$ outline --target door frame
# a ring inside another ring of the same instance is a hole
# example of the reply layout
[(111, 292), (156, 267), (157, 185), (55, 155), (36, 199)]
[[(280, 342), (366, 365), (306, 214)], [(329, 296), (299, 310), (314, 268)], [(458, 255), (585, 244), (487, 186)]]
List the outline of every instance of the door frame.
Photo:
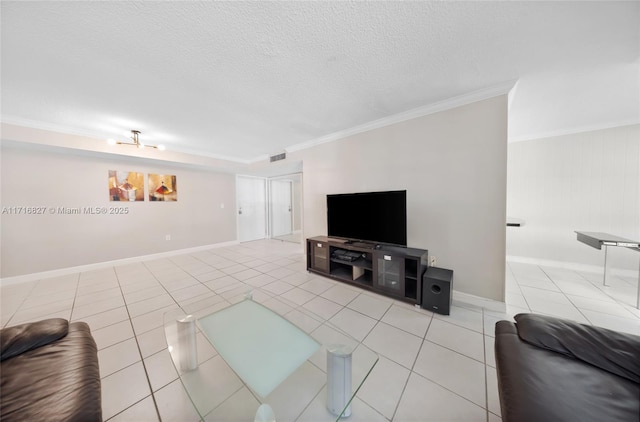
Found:
[[(267, 235), (269, 239), (273, 238), (272, 234), (271, 219), (272, 221), (271, 210), (272, 206), (271, 195), (271, 180), (290, 180), (292, 183), (292, 213), (291, 217), (292, 221), (292, 233), (300, 232), (300, 243), (303, 244), (304, 212), (303, 213), (304, 206), (303, 177), (303, 173), (301, 170), (300, 172), (290, 173), (267, 178)], [(297, 181), (299, 184), (299, 201), (296, 202), (295, 197), (295, 187), (294, 187)], [(298, 215), (300, 219), (300, 228), (296, 231), (295, 224), (296, 218)]]
[[(238, 192), (238, 178), (253, 179), (261, 179), (264, 183), (264, 194), (265, 199), (263, 203), (265, 217), (262, 224), (263, 232), (263, 237), (254, 239), (252, 240), (259, 240), (268, 238), (268, 206), (269, 200), (267, 188), (268, 184), (267, 182), (267, 178), (258, 176), (247, 175), (241, 174), (236, 174), (236, 191), (235, 212), (239, 213), (240, 204)], [(240, 226), (241, 222), (239, 216), (236, 219), (236, 238), (239, 243), (243, 242), (240, 237)], [(246, 242), (250, 240), (243, 241)]]

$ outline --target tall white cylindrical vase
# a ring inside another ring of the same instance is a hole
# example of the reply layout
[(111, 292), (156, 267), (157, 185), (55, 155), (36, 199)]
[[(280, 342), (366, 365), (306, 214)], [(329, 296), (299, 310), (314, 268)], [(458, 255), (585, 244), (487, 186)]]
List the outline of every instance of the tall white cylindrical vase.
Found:
[[(327, 347), (327, 409), (334, 415), (339, 416), (351, 398), (352, 370), (352, 351), (351, 347), (344, 345), (331, 345)], [(349, 404), (342, 415), (344, 417), (349, 417), (351, 414), (351, 405)]]
[(196, 323), (195, 319), (192, 315), (188, 315), (177, 321), (178, 348), (180, 367), (183, 371), (190, 371), (196, 369), (198, 365), (197, 358), (196, 327)]

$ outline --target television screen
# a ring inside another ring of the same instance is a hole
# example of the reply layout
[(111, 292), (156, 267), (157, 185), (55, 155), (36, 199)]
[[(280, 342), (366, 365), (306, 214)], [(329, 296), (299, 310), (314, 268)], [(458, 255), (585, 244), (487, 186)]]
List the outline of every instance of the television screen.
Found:
[(354, 240), (407, 246), (406, 194), (406, 190), (398, 191), (374, 192), (343, 194), (335, 194), (327, 195), (327, 210), (328, 236)]

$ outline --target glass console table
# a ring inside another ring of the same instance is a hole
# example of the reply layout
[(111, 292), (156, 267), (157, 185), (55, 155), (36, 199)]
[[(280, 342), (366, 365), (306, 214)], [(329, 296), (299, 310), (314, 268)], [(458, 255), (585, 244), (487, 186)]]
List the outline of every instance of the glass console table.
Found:
[[(607, 281), (609, 269), (607, 260), (608, 248), (610, 246), (626, 248), (640, 252), (640, 241), (632, 240), (606, 233), (596, 232), (590, 232), (574, 231), (577, 235), (577, 240), (590, 246), (597, 249), (601, 249), (604, 245), (604, 258), (603, 281), (603, 285), (607, 287)], [(637, 292), (636, 308), (640, 310), (640, 268), (639, 266)]]
[[(232, 304), (226, 302), (188, 316), (180, 309), (168, 312), (163, 319), (168, 349), (183, 386), (200, 418), (204, 420), (266, 420), (288, 421), (303, 420), (302, 415), (312, 407), (314, 419), (336, 421), (351, 414), (351, 401), (378, 361), (378, 356), (364, 345), (329, 322), (302, 307), (257, 289), (252, 289), (242, 301)], [(211, 359), (198, 365), (196, 337), (203, 335), (215, 350)], [(276, 415), (274, 420), (262, 415)]]

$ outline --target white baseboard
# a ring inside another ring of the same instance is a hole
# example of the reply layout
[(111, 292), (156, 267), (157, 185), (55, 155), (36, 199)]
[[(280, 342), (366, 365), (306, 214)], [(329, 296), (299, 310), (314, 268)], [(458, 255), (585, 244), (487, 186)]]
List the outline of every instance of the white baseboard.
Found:
[(67, 275), (80, 272), (84, 272), (143, 261), (149, 261), (179, 255), (203, 251), (215, 248), (237, 245), (240, 241), (229, 241), (220, 243), (176, 250), (153, 254), (96, 263), (77, 266), (64, 268), (41, 272), (22, 275), (3, 278), (0, 279), (0, 286), (32, 281)]
[[(559, 268), (594, 273), (603, 273), (604, 269), (603, 265), (591, 265), (572, 262), (559, 261), (542, 259), (527, 257), (506, 255), (506, 261), (509, 262), (522, 263)], [(618, 275), (628, 277), (634, 277), (638, 276), (638, 271), (618, 268), (609, 268), (609, 274)]]
[(465, 307), (465, 305), (471, 305), (474, 307), (483, 308), (491, 310), (498, 312), (506, 312), (506, 303), (465, 293), (459, 291), (453, 290), (453, 304), (460, 306)]

